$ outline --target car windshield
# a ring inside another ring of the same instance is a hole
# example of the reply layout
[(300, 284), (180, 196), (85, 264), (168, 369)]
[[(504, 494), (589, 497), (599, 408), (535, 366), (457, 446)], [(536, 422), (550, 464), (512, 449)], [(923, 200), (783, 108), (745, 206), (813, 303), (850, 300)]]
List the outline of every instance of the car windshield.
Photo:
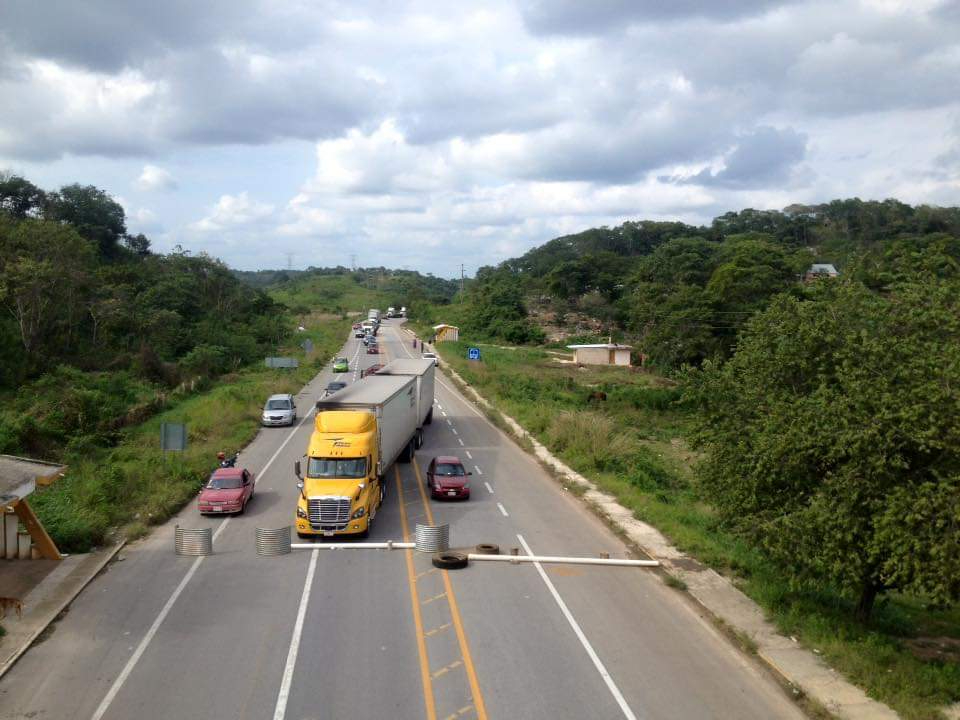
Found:
[(268, 410), (286, 410), (290, 409), (290, 401), (285, 399), (273, 399), (268, 401), (266, 408)]
[(331, 383), (327, 385), (327, 390), (332, 392), (336, 391), (345, 387), (347, 385), (344, 383)]
[(463, 466), (459, 464), (441, 463), (436, 465), (435, 475), (444, 476), (464, 476), (465, 472)]
[(208, 483), (207, 488), (212, 489), (237, 489), (242, 487), (242, 480), (240, 476), (224, 477), (220, 477), (212, 476)]
[(366, 476), (366, 458), (324, 458), (310, 457), (308, 465), (307, 476), (311, 478), (362, 478)]
[(337, 363), (335, 364), (345, 364), (347, 363), (347, 359), (345, 358), (337, 358), (335, 362)]

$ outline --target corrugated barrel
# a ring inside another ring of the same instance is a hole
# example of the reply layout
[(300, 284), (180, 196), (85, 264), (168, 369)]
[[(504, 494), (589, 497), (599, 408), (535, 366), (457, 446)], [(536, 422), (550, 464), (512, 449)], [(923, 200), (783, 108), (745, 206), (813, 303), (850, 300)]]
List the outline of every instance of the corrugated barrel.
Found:
[(417, 524), (415, 534), (415, 547), (417, 551), (431, 553), (444, 551), (449, 549), (449, 525), (445, 524), (437, 526), (433, 526)]
[(275, 529), (256, 528), (256, 551), (258, 555), (265, 556), (276, 556), (291, 553), (291, 529), (289, 525), (284, 527)]
[(213, 551), (212, 528), (196, 529), (186, 529), (178, 526), (175, 530), (175, 550), (177, 555), (186, 556), (202, 556), (211, 555)]

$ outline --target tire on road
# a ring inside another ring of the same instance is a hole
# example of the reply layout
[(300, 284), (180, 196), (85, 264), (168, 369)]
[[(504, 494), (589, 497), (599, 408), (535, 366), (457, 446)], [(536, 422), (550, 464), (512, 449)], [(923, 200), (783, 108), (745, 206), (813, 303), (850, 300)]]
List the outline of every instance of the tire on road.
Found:
[(410, 463), (414, 457), (415, 449), (414, 451), (415, 438), (411, 438), (407, 445), (398, 457), (399, 462), (406, 463)]
[(498, 545), (490, 543), (482, 543), (475, 546), (475, 554), (494, 555), (500, 555), (500, 549)]
[(467, 567), (469, 561), (466, 554), (458, 552), (448, 551), (433, 554), (432, 563), (435, 567), (443, 569), (461, 569)]
[(433, 408), (431, 407), (425, 419), (424, 424), (427, 425), (432, 424), (433, 418)]

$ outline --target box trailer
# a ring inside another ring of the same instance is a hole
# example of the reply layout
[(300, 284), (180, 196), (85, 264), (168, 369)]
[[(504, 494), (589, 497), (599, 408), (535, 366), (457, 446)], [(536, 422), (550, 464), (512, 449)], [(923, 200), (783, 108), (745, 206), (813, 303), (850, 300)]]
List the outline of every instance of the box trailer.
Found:
[(390, 362), (378, 371), (377, 375), (398, 376), (414, 376), (417, 380), (417, 412), (419, 428), (422, 434), (423, 426), (432, 423), (435, 383), (435, 363), (429, 359), (407, 359), (401, 358)]

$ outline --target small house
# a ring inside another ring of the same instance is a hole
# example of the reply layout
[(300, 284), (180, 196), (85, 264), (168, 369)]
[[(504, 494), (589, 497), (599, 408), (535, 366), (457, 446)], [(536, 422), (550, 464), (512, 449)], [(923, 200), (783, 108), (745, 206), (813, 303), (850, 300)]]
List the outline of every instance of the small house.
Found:
[(433, 327), (434, 333), (434, 342), (444, 342), (446, 341), (455, 342), (459, 340), (459, 329), (458, 327), (446, 324), (440, 324)]
[(804, 276), (804, 281), (809, 282), (816, 279), (829, 277), (830, 278), (838, 277), (839, 274), (834, 265), (827, 263), (813, 263)]
[(568, 345), (567, 348), (574, 350), (574, 360), (577, 364), (590, 365), (608, 365), (631, 366), (631, 346), (614, 343)]

